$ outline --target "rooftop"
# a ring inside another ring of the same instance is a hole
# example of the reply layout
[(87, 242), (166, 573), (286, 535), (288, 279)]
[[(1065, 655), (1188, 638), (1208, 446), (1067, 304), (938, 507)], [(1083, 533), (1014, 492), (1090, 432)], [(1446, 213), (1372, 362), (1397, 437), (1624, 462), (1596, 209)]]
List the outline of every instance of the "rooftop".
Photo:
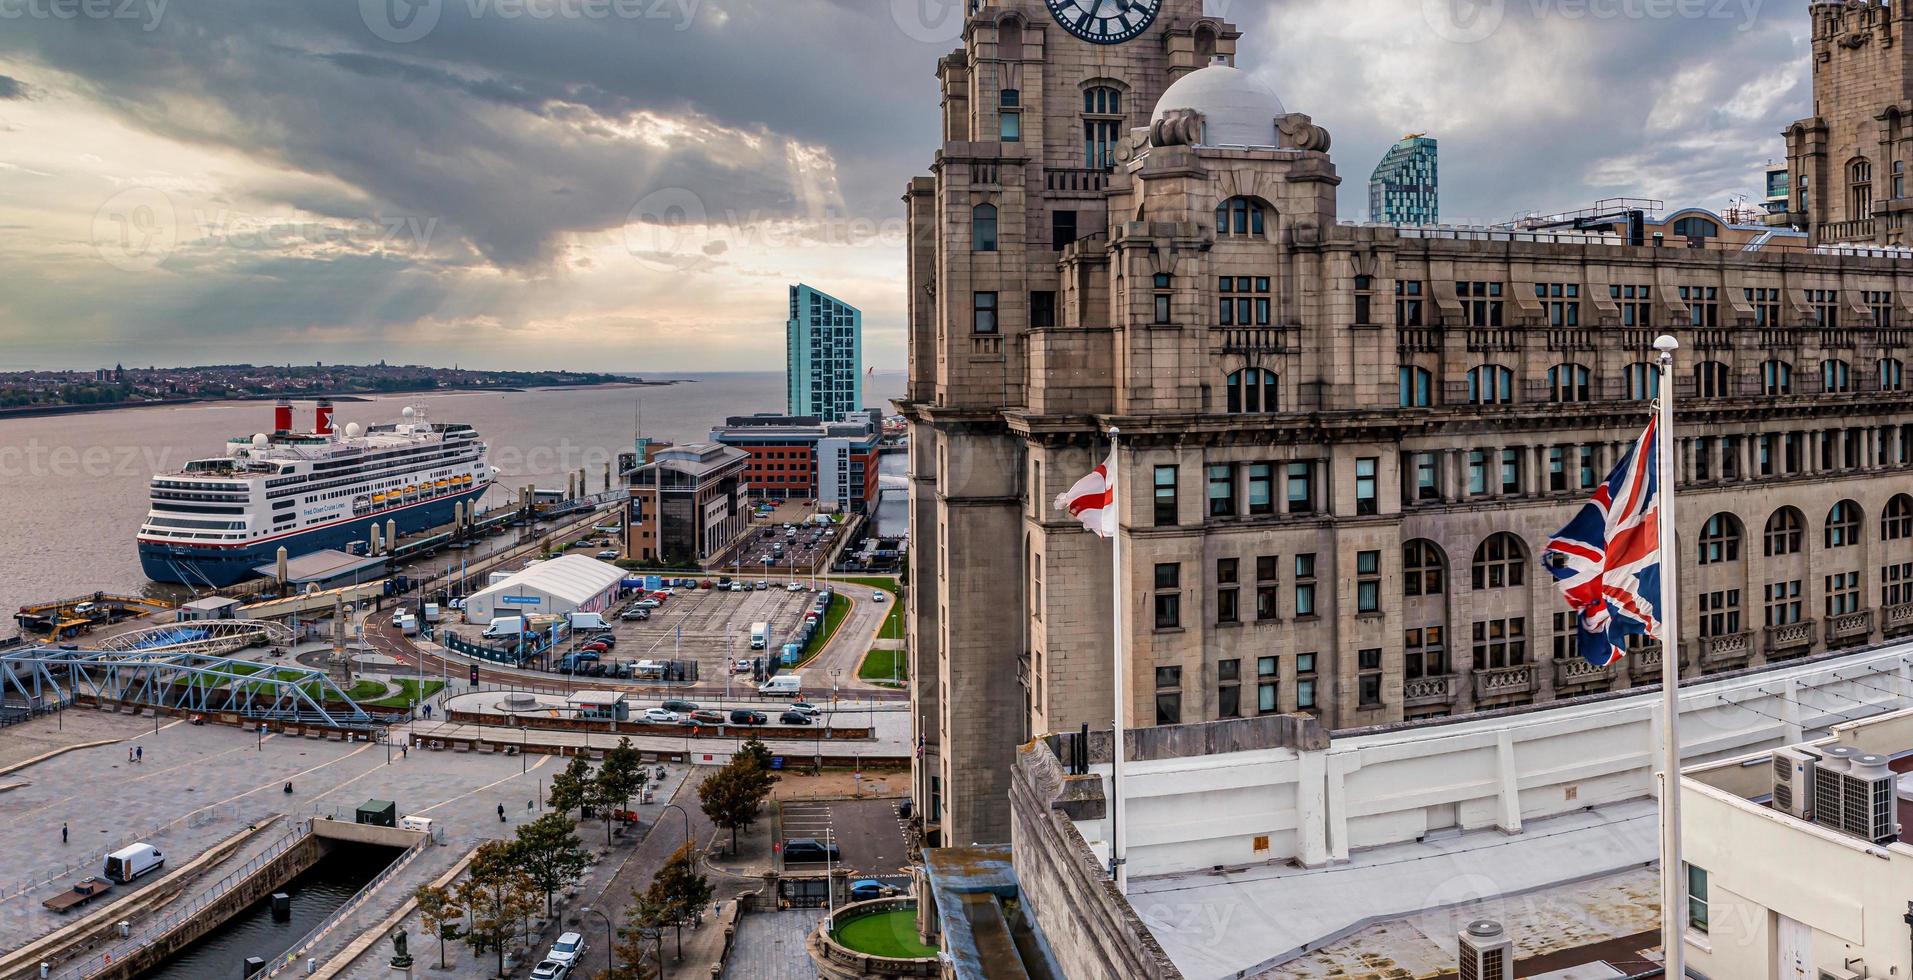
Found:
[(480, 592), (477, 596), (506, 595), (520, 589), (535, 589), (564, 600), (581, 603), (591, 599), (622, 581), (624, 572), (616, 566), (584, 555), (569, 554), (539, 562)]

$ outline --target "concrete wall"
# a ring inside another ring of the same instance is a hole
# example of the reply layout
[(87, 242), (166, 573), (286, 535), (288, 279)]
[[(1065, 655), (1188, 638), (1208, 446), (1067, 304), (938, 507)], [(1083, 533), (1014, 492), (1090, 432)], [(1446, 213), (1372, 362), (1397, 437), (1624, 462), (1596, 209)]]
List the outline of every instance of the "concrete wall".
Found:
[[(1541, 709), (1479, 716), (1445, 725), (1387, 728), (1337, 736), (1324, 747), (1268, 739), (1261, 748), (1177, 756), (1169, 748), (1126, 765), (1129, 868), (1138, 877), (1274, 861), (1316, 866), (1346, 860), (1354, 852), (1446, 831), (1494, 828), (1517, 834), (1528, 821), (1650, 795), (1656, 755), (1659, 695), (1612, 695)], [(1804, 733), (1905, 706), (1913, 684), (1913, 646), (1900, 646), (1803, 662), (1784, 670), (1733, 675), (1683, 688), (1682, 736), (1688, 761), (1709, 761), (1802, 741)], [(1098, 862), (1106, 857), (1107, 816), (1100, 806), (1071, 813), (1073, 825)], [(1039, 816), (1047, 818), (1049, 798), (1029, 797), (1019, 781), (1012, 806), (1042, 805)], [(1107, 780), (1106, 752), (1092, 739), (1091, 772)], [(1220, 731), (1202, 736), (1191, 749), (1229, 735)], [(1019, 832), (1035, 817), (1016, 814)], [(1257, 720), (1215, 723), (1219, 730)], [(1038, 753), (1056, 763), (1045, 742)]]
[(1012, 855), (1023, 905), (1034, 916), (1056, 962), (1066, 977), (1144, 977), (1178, 980), (1183, 976), (1107, 877), (1102, 859), (1092, 853), (1072, 816), (1103, 813), (1100, 791), (1093, 778), (1066, 777), (1054, 754), (1040, 740), (1025, 746), (1019, 753), (1011, 778)]

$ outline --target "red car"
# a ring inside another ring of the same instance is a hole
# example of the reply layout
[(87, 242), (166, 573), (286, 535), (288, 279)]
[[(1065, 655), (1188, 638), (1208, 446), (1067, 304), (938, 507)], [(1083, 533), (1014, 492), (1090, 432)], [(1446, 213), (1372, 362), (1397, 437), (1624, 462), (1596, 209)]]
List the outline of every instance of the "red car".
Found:
[(602, 642), (594, 642), (586, 644), (579, 648), (583, 652), (593, 652), (603, 654), (609, 652), (610, 648), (608, 645)]

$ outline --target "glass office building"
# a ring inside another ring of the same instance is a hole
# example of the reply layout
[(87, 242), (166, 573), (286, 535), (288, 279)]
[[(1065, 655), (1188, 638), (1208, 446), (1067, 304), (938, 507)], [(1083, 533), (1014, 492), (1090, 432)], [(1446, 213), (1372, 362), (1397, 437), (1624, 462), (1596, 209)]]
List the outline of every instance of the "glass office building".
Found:
[(1406, 225), (1434, 225), (1440, 223), (1438, 172), (1438, 140), (1417, 134), (1406, 137), (1391, 147), (1373, 173), (1370, 184), (1370, 213), (1372, 221)]
[(804, 284), (790, 286), (787, 331), (787, 415), (808, 416), (831, 422), (841, 421), (850, 413), (861, 409), (863, 372), (861, 354), (862, 314), (858, 309)]

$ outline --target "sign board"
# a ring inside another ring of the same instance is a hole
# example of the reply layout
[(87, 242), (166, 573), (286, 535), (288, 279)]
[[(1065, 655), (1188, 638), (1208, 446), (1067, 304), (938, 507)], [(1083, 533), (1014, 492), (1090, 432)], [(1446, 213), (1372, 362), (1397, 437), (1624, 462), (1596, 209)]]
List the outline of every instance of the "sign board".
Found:
[(509, 605), (542, 605), (543, 596), (500, 596), (497, 600), (500, 604)]

